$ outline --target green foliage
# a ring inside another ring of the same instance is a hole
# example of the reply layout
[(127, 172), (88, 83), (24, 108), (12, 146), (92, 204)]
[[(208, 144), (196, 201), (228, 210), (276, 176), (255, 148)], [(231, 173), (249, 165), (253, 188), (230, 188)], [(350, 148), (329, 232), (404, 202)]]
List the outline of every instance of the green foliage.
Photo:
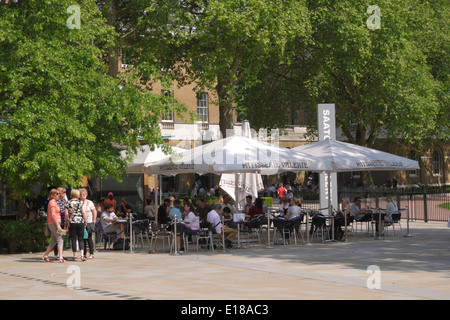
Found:
[[(155, 69), (147, 66), (152, 63), (163, 68), (181, 84), (193, 81), (197, 82), (199, 91), (205, 88), (216, 90), (220, 112), (220, 123), (222, 134), (232, 126), (233, 120), (231, 116), (232, 103), (235, 99), (235, 88), (240, 80), (249, 85), (254, 82), (267, 57), (284, 55), (286, 44), (293, 39), (299, 39), (310, 31), (304, 1), (266, 0), (241, 0), (225, 1), (221, 0), (201, 1), (179, 1), (154, 0), (136, 3), (133, 8), (136, 13), (141, 13), (133, 30), (128, 38), (130, 45), (127, 57), (138, 66), (142, 77), (147, 78), (146, 71)], [(147, 5), (139, 10), (135, 7), (140, 3)]]
[(271, 197), (262, 197), (260, 198), (264, 199), (264, 205), (266, 205), (268, 207), (272, 207), (273, 205), (273, 198)]
[[(136, 153), (141, 138), (151, 145), (163, 143), (157, 120), (166, 106), (181, 108), (169, 97), (154, 95), (140, 86), (132, 73), (115, 78), (108, 75), (108, 66), (105, 61), (110, 48), (115, 48), (118, 35), (103, 17), (94, 0), (79, 1), (81, 22), (80, 29), (69, 29), (66, 24), (70, 14), (65, 11), (74, 1), (64, 0), (31, 0), (0, 6), (0, 113), (0, 175), (11, 188), (16, 197), (29, 194), (32, 185), (41, 184), (45, 186), (81, 185), (82, 176), (114, 177), (118, 178), (126, 168), (128, 160)], [(121, 159), (117, 145), (127, 149), (130, 158)]]
[(46, 222), (41, 220), (19, 220), (15, 221), (0, 221), (0, 238), (7, 240), (10, 247), (14, 252), (9, 253), (32, 252), (36, 252), (45, 250), (49, 243), (49, 239), (44, 234), (44, 229), (46, 225)]
[(240, 109), (256, 129), (260, 127), (285, 127), (290, 116), (295, 117), (299, 110), (303, 111), (303, 124), (316, 126), (316, 109), (318, 103), (336, 103), (336, 123), (350, 142), (365, 145), (372, 146), (377, 136), (382, 132), (390, 139), (404, 138), (407, 143), (423, 144), (432, 135), (448, 138), (448, 75), (449, 59), (448, 6), (442, 1), (399, 1), (381, 0), (376, 2), (381, 14), (381, 29), (371, 29), (367, 27), (367, 21), (371, 13), (367, 13), (367, 8), (374, 3), (364, 0), (352, 1), (312, 0), (306, 2), (313, 31), (310, 41), (292, 42), (287, 50), (296, 53), (296, 59), (290, 60), (274, 58), (267, 61), (266, 68), (259, 73), (259, 85), (244, 88)]

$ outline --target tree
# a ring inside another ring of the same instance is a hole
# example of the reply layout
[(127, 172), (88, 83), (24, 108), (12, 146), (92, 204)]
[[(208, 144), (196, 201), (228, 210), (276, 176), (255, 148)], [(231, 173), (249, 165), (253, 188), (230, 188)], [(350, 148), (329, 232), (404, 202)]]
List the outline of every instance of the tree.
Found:
[[(284, 115), (302, 110), (308, 118), (304, 123), (316, 126), (316, 108), (318, 103), (336, 103), (336, 125), (341, 128), (348, 141), (361, 145), (372, 147), (377, 137), (382, 133), (390, 139), (402, 138), (407, 143), (423, 144), (429, 136), (438, 133), (441, 137), (443, 125), (448, 128), (448, 116), (441, 117), (448, 113), (448, 71), (448, 30), (448, 6), (442, 1), (378, 1), (375, 7), (368, 1), (349, 1), (316, 0), (307, 2), (313, 30), (311, 41), (295, 42), (287, 49), (295, 52), (296, 58), (290, 61), (272, 59), (259, 74), (259, 84), (245, 90), (241, 104), (253, 126), (260, 127), (276, 126), (283, 127), (286, 123), (278, 114)], [(258, 117), (262, 114), (272, 116)], [(379, 28), (374, 22), (380, 22)]]
[[(154, 95), (140, 86), (132, 73), (113, 77), (108, 74), (108, 49), (115, 49), (117, 34), (107, 23), (93, 0), (78, 1), (79, 16), (76, 9), (67, 11), (74, 1), (62, 0), (32, 0), (0, 5), (0, 102), (1, 106), (0, 141), (0, 175), (15, 196), (22, 197), (30, 194), (32, 185), (56, 186), (65, 185), (80, 186), (84, 177), (119, 177), (126, 168), (127, 161), (136, 153), (141, 137), (151, 145), (161, 145), (163, 141), (157, 122), (163, 109), (175, 102), (169, 97)], [(121, 159), (118, 145), (129, 152), (129, 158)], [(78, 29), (76, 24), (78, 17), (80, 23)]]
[(130, 45), (126, 50), (127, 57), (141, 72), (142, 79), (148, 79), (151, 72), (156, 70), (150, 66), (159, 66), (178, 81), (180, 85), (194, 81), (198, 84), (199, 92), (203, 87), (217, 91), (220, 118), (220, 128), (223, 135), (233, 125), (234, 103), (236, 99), (236, 86), (240, 83), (250, 86), (267, 58), (271, 56), (281, 56), (285, 54), (285, 44), (293, 38), (302, 38), (310, 31), (304, 1), (282, 0), (194, 0), (190, 1), (166, 0), (146, 1), (146, 6), (134, 11), (142, 13), (135, 28), (126, 28)]

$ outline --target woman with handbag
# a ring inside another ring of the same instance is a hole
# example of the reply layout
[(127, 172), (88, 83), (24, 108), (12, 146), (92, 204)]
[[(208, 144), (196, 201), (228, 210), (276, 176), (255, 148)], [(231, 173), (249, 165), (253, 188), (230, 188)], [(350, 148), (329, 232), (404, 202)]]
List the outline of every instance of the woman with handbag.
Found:
[(56, 201), (59, 197), (60, 193), (57, 189), (52, 189), (49, 193), (49, 201), (47, 209), (47, 224), (46, 228), (50, 231), (51, 241), (44, 254), (42, 260), (49, 262), (53, 261), (48, 258), (48, 254), (52, 251), (56, 244), (60, 263), (66, 262), (63, 256), (63, 243), (61, 223), (60, 209)]
[(88, 193), (86, 189), (82, 188), (80, 191), (80, 200), (83, 201), (83, 206), (86, 216), (86, 223), (87, 239), (84, 240), (84, 244), (85, 250), (87, 255), (87, 249), (89, 246), (89, 256), (85, 256), (88, 259), (94, 259), (94, 243), (92, 237), (95, 230), (95, 223), (97, 219), (97, 211), (93, 202), (87, 198)]

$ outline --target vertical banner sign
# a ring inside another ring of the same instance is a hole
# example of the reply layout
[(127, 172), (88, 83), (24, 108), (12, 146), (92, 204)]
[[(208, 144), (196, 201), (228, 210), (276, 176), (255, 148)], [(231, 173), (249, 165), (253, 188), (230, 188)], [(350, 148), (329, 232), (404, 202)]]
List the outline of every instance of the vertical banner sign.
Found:
[[(319, 141), (330, 139), (331, 140), (336, 140), (335, 108), (335, 104), (318, 104), (318, 129)], [(319, 190), (320, 188), (320, 208), (328, 208), (328, 196), (329, 191), (328, 186), (328, 173), (320, 173)], [(330, 182), (331, 204), (334, 209), (338, 210), (337, 182), (337, 173), (330, 173)]]

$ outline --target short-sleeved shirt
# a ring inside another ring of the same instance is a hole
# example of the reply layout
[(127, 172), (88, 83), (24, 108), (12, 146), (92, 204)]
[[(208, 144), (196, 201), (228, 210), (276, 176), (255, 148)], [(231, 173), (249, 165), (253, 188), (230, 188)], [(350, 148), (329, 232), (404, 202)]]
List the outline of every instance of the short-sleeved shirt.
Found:
[[(60, 209), (60, 208), (54, 199), (50, 200), (47, 206), (47, 220), (48, 224), (56, 224), (61, 222)], [(55, 212), (56, 220), (55, 222), (51, 213), (51, 208), (53, 207), (55, 208)]]
[(108, 214), (105, 210), (102, 214), (101, 219), (101, 225), (103, 229), (107, 228), (108, 226), (112, 225), (112, 222), (105, 221), (104, 219), (107, 218), (109, 220), (111, 220), (115, 218), (116, 216), (114, 212), (111, 212), (108, 216)]
[(287, 210), (289, 213), (290, 211), (289, 219), (293, 219), (299, 217), (301, 214), (301, 207), (294, 205), (295, 206), (290, 206)]
[(187, 216), (185, 217), (184, 222), (189, 224), (186, 225), (191, 229), (194, 230), (199, 230), (200, 228), (199, 220), (199, 216), (195, 215), (193, 212), (189, 212)]
[(215, 229), (216, 233), (220, 234), (222, 229), (221, 219), (219, 215), (215, 210), (211, 210), (207, 215), (207, 223), (208, 221), (211, 225), (211, 227), (215, 227)]
[(58, 205), (60, 209), (60, 214), (62, 223), (65, 219), (65, 210), (67, 207), (67, 201), (65, 198), (61, 200), (60, 199), (56, 200), (56, 202)]
[(182, 215), (180, 209), (176, 207), (172, 207), (171, 211), (169, 213), (169, 218), (172, 219), (177, 218), (175, 219), (180, 220), (182, 219)]
[(93, 202), (90, 200), (85, 200), (83, 205), (84, 207), (85, 212), (86, 216), (87, 223), (93, 223), (93, 210), (95, 210), (95, 206)]
[(82, 214), (83, 201), (82, 201), (78, 199), (72, 199), (68, 201), (68, 212), (69, 210), (70, 223), (83, 223), (85, 222)]

